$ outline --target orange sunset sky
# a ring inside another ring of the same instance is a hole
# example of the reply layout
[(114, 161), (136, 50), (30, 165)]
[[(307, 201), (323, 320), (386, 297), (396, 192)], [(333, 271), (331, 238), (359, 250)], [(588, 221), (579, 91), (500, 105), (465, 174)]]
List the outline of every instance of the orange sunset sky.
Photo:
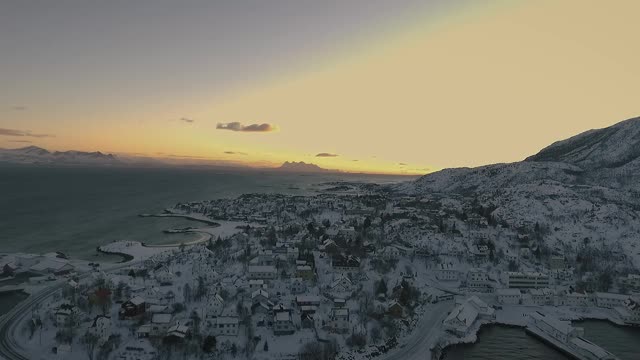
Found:
[(0, 3), (0, 147), (9, 148), (36, 145), (52, 150), (104, 151), (119, 154), (271, 167), (286, 161), (303, 161), (345, 171), (420, 174), (447, 167), (471, 166), (520, 160), (551, 143), (589, 129), (605, 127), (638, 114), (640, 67), (640, 1), (551, 0), (475, 1), (362, 0), (317, 2), (288, 0), (232, 2), (160, 1), (24, 1)]

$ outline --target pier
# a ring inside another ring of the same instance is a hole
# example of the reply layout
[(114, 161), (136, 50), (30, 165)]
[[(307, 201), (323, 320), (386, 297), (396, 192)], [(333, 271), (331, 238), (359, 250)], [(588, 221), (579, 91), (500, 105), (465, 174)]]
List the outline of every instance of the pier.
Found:
[(583, 329), (574, 327), (569, 323), (543, 314), (538, 311), (530, 315), (530, 322), (526, 329), (527, 334), (531, 335), (553, 347), (573, 359), (580, 360), (619, 360), (618, 357), (597, 345), (583, 338)]

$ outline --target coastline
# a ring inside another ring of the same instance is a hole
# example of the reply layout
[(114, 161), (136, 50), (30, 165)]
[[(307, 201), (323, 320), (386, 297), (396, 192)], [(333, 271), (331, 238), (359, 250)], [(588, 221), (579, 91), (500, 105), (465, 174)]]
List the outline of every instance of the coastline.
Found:
[(121, 252), (103, 250), (101, 245), (96, 248), (97, 252), (98, 252), (103, 254), (121, 256), (122, 260), (117, 262), (118, 263), (126, 263), (132, 261), (134, 258), (134, 256)]
[(200, 217), (184, 214), (173, 212), (169, 209), (165, 209), (165, 212), (160, 214), (149, 214), (145, 213), (137, 215), (144, 218), (149, 217), (172, 217), (183, 218), (194, 221), (204, 223), (211, 226), (216, 227), (221, 226), (221, 224), (203, 217)]
[[(468, 347), (472, 346), (480, 341), (479, 334), (483, 328), (495, 327), (512, 328), (521, 328), (528, 336), (532, 336), (526, 330), (526, 323), (519, 321), (510, 321), (504, 319), (502, 320), (484, 321), (475, 326), (467, 336), (460, 338), (449, 338), (444, 336), (441, 338), (443, 341), (442, 346), (438, 348), (438, 352), (433, 354), (432, 360), (443, 360), (447, 358), (447, 353), (451, 350), (457, 347)], [(565, 314), (569, 317), (568, 321), (579, 323), (585, 321), (600, 321), (609, 323), (609, 324), (623, 328), (638, 328), (619, 321), (601, 311), (599, 313), (579, 314), (571, 310)], [(607, 310), (605, 309), (597, 309), (600, 310)], [(549, 346), (547, 343), (545, 346)]]

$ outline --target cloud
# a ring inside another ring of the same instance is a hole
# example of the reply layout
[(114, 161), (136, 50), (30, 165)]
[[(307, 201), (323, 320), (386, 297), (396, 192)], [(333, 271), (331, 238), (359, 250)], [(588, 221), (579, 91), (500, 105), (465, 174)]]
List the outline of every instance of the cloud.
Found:
[(340, 156), (337, 154), (329, 153), (323, 152), (325, 153), (319, 153), (314, 156), (318, 157), (336, 157)]
[(360, 160), (357, 159), (355, 159), (351, 161), (355, 162), (358, 162)]
[(32, 141), (26, 140), (10, 140), (10, 142), (17, 143), (32, 143)]
[(242, 152), (226, 151), (223, 153), (230, 155), (249, 155), (246, 153)]
[(25, 106), (13, 106), (12, 105), (11, 110), (18, 111), (24, 111), (28, 108)]
[(186, 123), (191, 124), (195, 122), (195, 120), (193, 119), (183, 117), (179, 119), (181, 121)]
[(229, 123), (217, 123), (216, 129), (233, 131), (240, 132), (271, 132), (276, 130), (276, 127), (272, 125), (267, 123), (257, 124), (244, 125), (239, 122), (231, 122)]
[(398, 163), (399, 166), (406, 166), (409, 164), (403, 163)]
[(13, 129), (0, 128), (0, 136), (6, 136), (27, 137), (43, 138), (46, 137), (55, 137), (54, 135), (46, 134), (39, 134), (33, 133), (30, 131), (25, 131)]

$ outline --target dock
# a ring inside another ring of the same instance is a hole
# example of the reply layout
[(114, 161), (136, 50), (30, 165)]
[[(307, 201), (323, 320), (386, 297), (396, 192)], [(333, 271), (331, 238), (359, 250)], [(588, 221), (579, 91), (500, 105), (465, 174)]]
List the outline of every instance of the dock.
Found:
[(530, 315), (531, 321), (525, 329), (526, 333), (533, 336), (558, 350), (569, 357), (576, 360), (620, 360), (618, 357), (597, 345), (582, 337), (582, 329), (571, 326), (570, 322), (564, 322), (552, 317), (537, 312)]

